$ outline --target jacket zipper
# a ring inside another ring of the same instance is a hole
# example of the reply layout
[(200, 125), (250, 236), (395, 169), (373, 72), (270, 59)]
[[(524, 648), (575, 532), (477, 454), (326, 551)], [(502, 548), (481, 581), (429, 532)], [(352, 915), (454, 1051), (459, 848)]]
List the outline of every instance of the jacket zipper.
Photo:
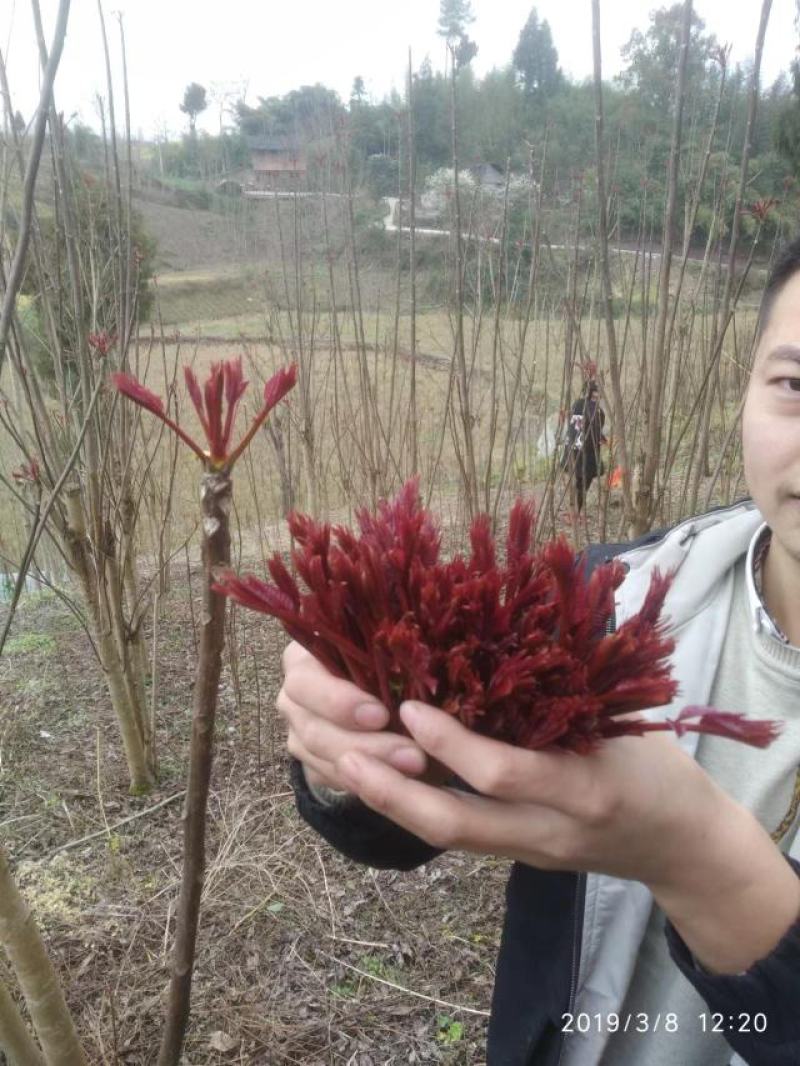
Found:
[[(567, 1014), (573, 1014), (576, 999), (578, 979), (581, 955), (581, 945), (587, 878), (587, 874), (578, 874), (575, 899), (575, 909), (573, 927), (573, 935), (570, 990), (567, 1010)], [(560, 1047), (556, 1066), (560, 1066), (563, 1057), (566, 1040), (562, 1027)]]

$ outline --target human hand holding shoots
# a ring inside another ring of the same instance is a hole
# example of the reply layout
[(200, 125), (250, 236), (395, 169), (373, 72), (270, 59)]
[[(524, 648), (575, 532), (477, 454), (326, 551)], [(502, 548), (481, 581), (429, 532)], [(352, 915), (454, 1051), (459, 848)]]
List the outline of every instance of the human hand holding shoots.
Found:
[(570, 547), (563, 538), (532, 550), (532, 508), (518, 500), (509, 517), (504, 560), (500, 563), (486, 516), (472, 523), (470, 556), (440, 560), (440, 537), (431, 516), (419, 503), (416, 481), (410, 481), (393, 502), (380, 504), (377, 514), (358, 513), (359, 533), (293, 514), (288, 522), (296, 547), (292, 557), (301, 586), (276, 553), (268, 564), (273, 583), (225, 572), (214, 587), (248, 607), (270, 614), (334, 676), (348, 680), (386, 707), (394, 729), (404, 729), (397, 710), (405, 699), (419, 700), (442, 708), (474, 732), (529, 749), (555, 747), (587, 755), (608, 739), (663, 730), (707, 732), (765, 747), (776, 734), (776, 724), (705, 708), (685, 708), (673, 719), (648, 721), (631, 713), (672, 702), (677, 692), (668, 661), (674, 646), (660, 613), (671, 581), (655, 572), (641, 610), (607, 633), (614, 611), (614, 592), (624, 578), (623, 566), (615, 562), (598, 567), (588, 579)]

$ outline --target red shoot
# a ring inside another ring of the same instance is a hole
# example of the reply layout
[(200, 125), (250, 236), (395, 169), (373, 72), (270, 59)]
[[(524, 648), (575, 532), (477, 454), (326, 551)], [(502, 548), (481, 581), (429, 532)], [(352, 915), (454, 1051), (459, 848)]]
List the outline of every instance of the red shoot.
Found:
[(269, 563), (271, 582), (225, 572), (214, 587), (247, 607), (272, 616), (334, 674), (351, 680), (383, 701), (394, 714), (404, 699), (414, 698), (437, 704), (479, 733), (531, 749), (552, 745), (581, 753), (593, 750), (606, 738), (668, 729), (712, 733), (763, 747), (776, 735), (776, 725), (704, 708), (688, 708), (673, 720), (651, 722), (629, 717), (630, 713), (671, 703), (677, 691), (668, 660), (675, 646), (660, 615), (672, 579), (655, 573), (641, 610), (610, 633), (615, 593), (625, 574), (616, 561), (597, 568), (588, 579), (572, 548), (563, 538), (532, 551), (533, 511), (519, 500), (510, 513), (503, 562), (485, 516), (472, 523), (470, 556), (440, 560), (440, 535), (429, 513), (420, 505), (416, 481), (411, 481), (392, 502), (380, 504), (377, 514), (358, 513), (358, 532), (323, 524), (294, 513), (288, 525), (297, 546), (293, 554), (296, 579), (276, 554)]
[(19, 483), (26, 483), (39, 484), (41, 479), (41, 471), (37, 459), (33, 458), (28, 463), (22, 463), (19, 468), (11, 472), (12, 478)]
[(116, 336), (105, 330), (95, 333), (88, 334), (88, 344), (94, 351), (98, 358), (105, 358), (116, 341)]
[(162, 400), (130, 375), (119, 372), (110, 375), (115, 388), (133, 402), (149, 411), (165, 423), (205, 462), (214, 470), (232, 467), (249, 443), (274, 406), (286, 395), (296, 382), (296, 367), (292, 366), (280, 370), (265, 384), (263, 404), (240, 443), (231, 451), (230, 446), (238, 405), (249, 383), (243, 378), (242, 359), (213, 363), (203, 387), (199, 384), (193, 370), (189, 367), (184, 368), (186, 387), (198, 416), (208, 447), (207, 451), (183, 430), (177, 422), (167, 415)]
[(775, 198), (771, 197), (769, 198), (761, 199), (754, 202), (746, 209), (760, 223), (764, 223), (774, 207), (778, 205), (780, 201)]

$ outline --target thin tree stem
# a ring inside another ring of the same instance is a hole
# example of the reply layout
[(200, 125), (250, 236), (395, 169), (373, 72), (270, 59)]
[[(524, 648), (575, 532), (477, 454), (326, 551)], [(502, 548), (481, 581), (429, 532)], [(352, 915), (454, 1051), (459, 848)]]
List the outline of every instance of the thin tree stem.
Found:
[(184, 854), (166, 1022), (158, 1057), (158, 1066), (178, 1066), (189, 1016), (198, 924), (205, 869), (205, 838), (207, 803), (213, 758), (214, 725), (225, 635), (225, 598), (211, 590), (216, 569), (230, 565), (230, 530), (229, 519), (232, 497), (232, 486), (229, 472), (204, 473), (201, 492), (203, 540), (202, 546), (204, 582), (200, 642), (195, 690), (186, 801), (184, 811)]
[(53, 85), (63, 49), (71, 0), (61, 0), (49, 57), (43, 71), (40, 99), (33, 131), (31, 148), (23, 186), (22, 207), (17, 241), (7, 280), (0, 313), (0, 372), (2, 368), (18, 290), (22, 282), (31, 234), (34, 202), (34, 192), (44, 141), (46, 125), (51, 106)]

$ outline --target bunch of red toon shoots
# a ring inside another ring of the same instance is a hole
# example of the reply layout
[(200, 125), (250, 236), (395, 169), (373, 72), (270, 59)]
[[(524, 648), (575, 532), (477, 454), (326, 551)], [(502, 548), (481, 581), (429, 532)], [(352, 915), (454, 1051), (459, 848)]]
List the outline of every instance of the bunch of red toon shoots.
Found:
[(652, 722), (629, 714), (672, 702), (678, 691), (668, 663), (674, 644), (660, 615), (671, 580), (655, 571), (641, 610), (613, 631), (614, 592), (624, 578), (624, 568), (617, 561), (602, 565), (587, 578), (570, 545), (561, 538), (532, 551), (533, 507), (518, 500), (510, 511), (504, 561), (499, 561), (487, 516), (477, 517), (470, 530), (471, 555), (446, 561), (440, 558), (441, 537), (430, 515), (420, 504), (416, 480), (409, 481), (392, 502), (382, 502), (374, 515), (363, 509), (357, 516), (359, 532), (320, 523), (294, 512), (288, 522), (296, 546), (292, 558), (301, 586), (277, 553), (268, 564), (273, 583), (226, 572), (214, 587), (245, 606), (277, 618), (289, 635), (312, 653), (333, 675), (348, 679), (383, 702), (393, 714), (406, 698), (438, 705), (480, 734), (533, 750), (551, 745), (586, 754), (605, 739), (667, 729), (715, 734), (764, 748), (777, 736), (778, 724), (706, 708), (687, 707), (673, 719)]

